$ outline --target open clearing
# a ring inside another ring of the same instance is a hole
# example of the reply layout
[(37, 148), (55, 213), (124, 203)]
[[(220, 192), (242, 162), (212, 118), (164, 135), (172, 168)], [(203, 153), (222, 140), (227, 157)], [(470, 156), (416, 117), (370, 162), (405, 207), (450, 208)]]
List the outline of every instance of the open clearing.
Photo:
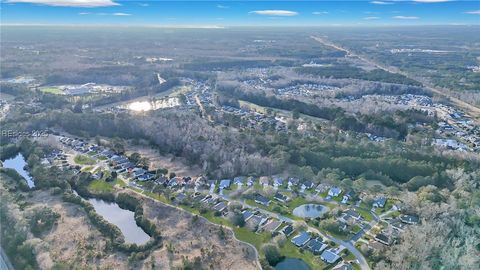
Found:
[[(177, 267), (182, 266), (182, 256), (192, 260), (196, 257), (202, 258), (202, 266), (207, 269), (258, 269), (256, 261), (255, 251), (250, 247), (234, 239), (233, 234), (229, 229), (222, 229), (226, 233), (221, 238), (220, 227), (212, 224), (202, 218), (195, 218), (192, 214), (144, 197), (144, 206), (145, 216), (151, 220), (153, 220), (162, 232), (164, 243), (164, 247), (154, 252), (155, 265), (161, 269), (171, 269)], [(150, 262), (151, 258), (147, 258), (144, 262)]]
[(35, 249), (37, 253), (37, 260), (41, 269), (49, 269), (53, 266), (55, 262), (62, 262), (79, 268), (88, 267), (95, 265), (103, 269), (109, 268), (114, 269), (129, 269), (127, 256), (119, 252), (113, 253), (105, 253), (105, 247), (106, 241), (102, 235), (90, 222), (83, 209), (74, 204), (63, 202), (60, 196), (52, 196), (48, 191), (34, 191), (28, 201), (34, 207), (45, 205), (61, 215), (57, 223), (50, 232), (39, 239), (31, 239), (32, 243), (35, 243)]
[(61, 95), (65, 93), (60, 89), (56, 87), (46, 87), (44, 88), (40, 88), (40, 91), (44, 93), (54, 94), (57, 95)]
[(157, 169), (162, 168), (168, 169), (169, 172), (175, 172), (179, 176), (197, 176), (201, 174), (202, 170), (197, 166), (187, 166), (182, 160), (182, 158), (175, 157), (172, 155), (162, 155), (156, 150), (150, 147), (145, 146), (131, 145), (125, 145), (126, 153), (128, 156), (135, 152), (139, 153), (143, 157), (145, 157), (150, 161), (149, 168), (153, 170)]

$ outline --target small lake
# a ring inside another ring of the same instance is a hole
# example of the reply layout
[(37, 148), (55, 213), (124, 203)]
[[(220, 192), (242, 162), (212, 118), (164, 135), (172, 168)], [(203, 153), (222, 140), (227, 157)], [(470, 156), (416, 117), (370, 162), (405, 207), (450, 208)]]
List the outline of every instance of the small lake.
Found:
[(303, 260), (294, 258), (286, 258), (280, 262), (275, 266), (275, 270), (311, 270), (311, 269)]
[(120, 208), (117, 203), (111, 203), (99, 199), (91, 198), (86, 201), (91, 203), (98, 214), (102, 216), (104, 219), (118, 227), (124, 236), (126, 243), (134, 243), (138, 245), (142, 245), (149, 241), (150, 236), (143, 231), (143, 229), (138, 226), (134, 218), (134, 212), (132, 211)]
[(328, 207), (318, 204), (306, 204), (296, 207), (293, 211), (293, 215), (303, 218), (314, 218), (322, 216), (322, 215), (328, 211)]
[(8, 159), (6, 159), (3, 163), (3, 167), (13, 169), (26, 180), (27, 184), (31, 189), (35, 186), (34, 181), (33, 179), (25, 169), (26, 164), (27, 165), (26, 161), (24, 157), (21, 153), (18, 153), (15, 157)]

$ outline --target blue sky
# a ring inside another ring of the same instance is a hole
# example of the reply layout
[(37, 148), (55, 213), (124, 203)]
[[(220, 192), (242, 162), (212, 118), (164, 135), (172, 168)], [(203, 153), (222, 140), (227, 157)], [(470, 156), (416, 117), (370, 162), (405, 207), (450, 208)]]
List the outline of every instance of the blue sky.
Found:
[(159, 1), (76, 0), (1, 0), (1, 24), (74, 24), (83, 25), (87, 24), (100, 25), (148, 25), (171, 26), (304, 26), (329, 25), (357, 25), (361, 26), (390, 25), (419, 25), (480, 24), (480, 1), (419, 0), (337, 1)]

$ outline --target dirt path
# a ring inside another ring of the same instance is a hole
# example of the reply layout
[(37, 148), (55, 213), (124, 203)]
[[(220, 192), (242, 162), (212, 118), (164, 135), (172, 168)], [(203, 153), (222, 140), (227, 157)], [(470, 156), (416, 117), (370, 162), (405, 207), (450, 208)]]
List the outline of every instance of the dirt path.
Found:
[(465, 110), (467, 112), (475, 119), (480, 118), (480, 108), (461, 100), (446, 93), (439, 88), (430, 83), (420, 79), (405, 72), (400, 71), (397, 67), (390, 67), (384, 66), (365, 57), (354, 53), (350, 50), (342, 47), (327, 40), (319, 37), (310, 36), (315, 40), (322, 44), (347, 53), (347, 55), (355, 57), (377, 68), (391, 73), (398, 74), (402, 75), (410, 79), (414, 80), (423, 84), (426, 89), (439, 95), (449, 99), (454, 105)]

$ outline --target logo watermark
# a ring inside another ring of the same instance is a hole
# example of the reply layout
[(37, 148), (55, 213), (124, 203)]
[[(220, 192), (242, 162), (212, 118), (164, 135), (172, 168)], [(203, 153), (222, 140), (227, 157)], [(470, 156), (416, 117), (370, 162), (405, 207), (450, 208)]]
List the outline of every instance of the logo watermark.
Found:
[(0, 130), (0, 136), (5, 137), (13, 138), (28, 137), (46, 137), (49, 135), (48, 130), (33, 130), (29, 131), (11, 130)]

